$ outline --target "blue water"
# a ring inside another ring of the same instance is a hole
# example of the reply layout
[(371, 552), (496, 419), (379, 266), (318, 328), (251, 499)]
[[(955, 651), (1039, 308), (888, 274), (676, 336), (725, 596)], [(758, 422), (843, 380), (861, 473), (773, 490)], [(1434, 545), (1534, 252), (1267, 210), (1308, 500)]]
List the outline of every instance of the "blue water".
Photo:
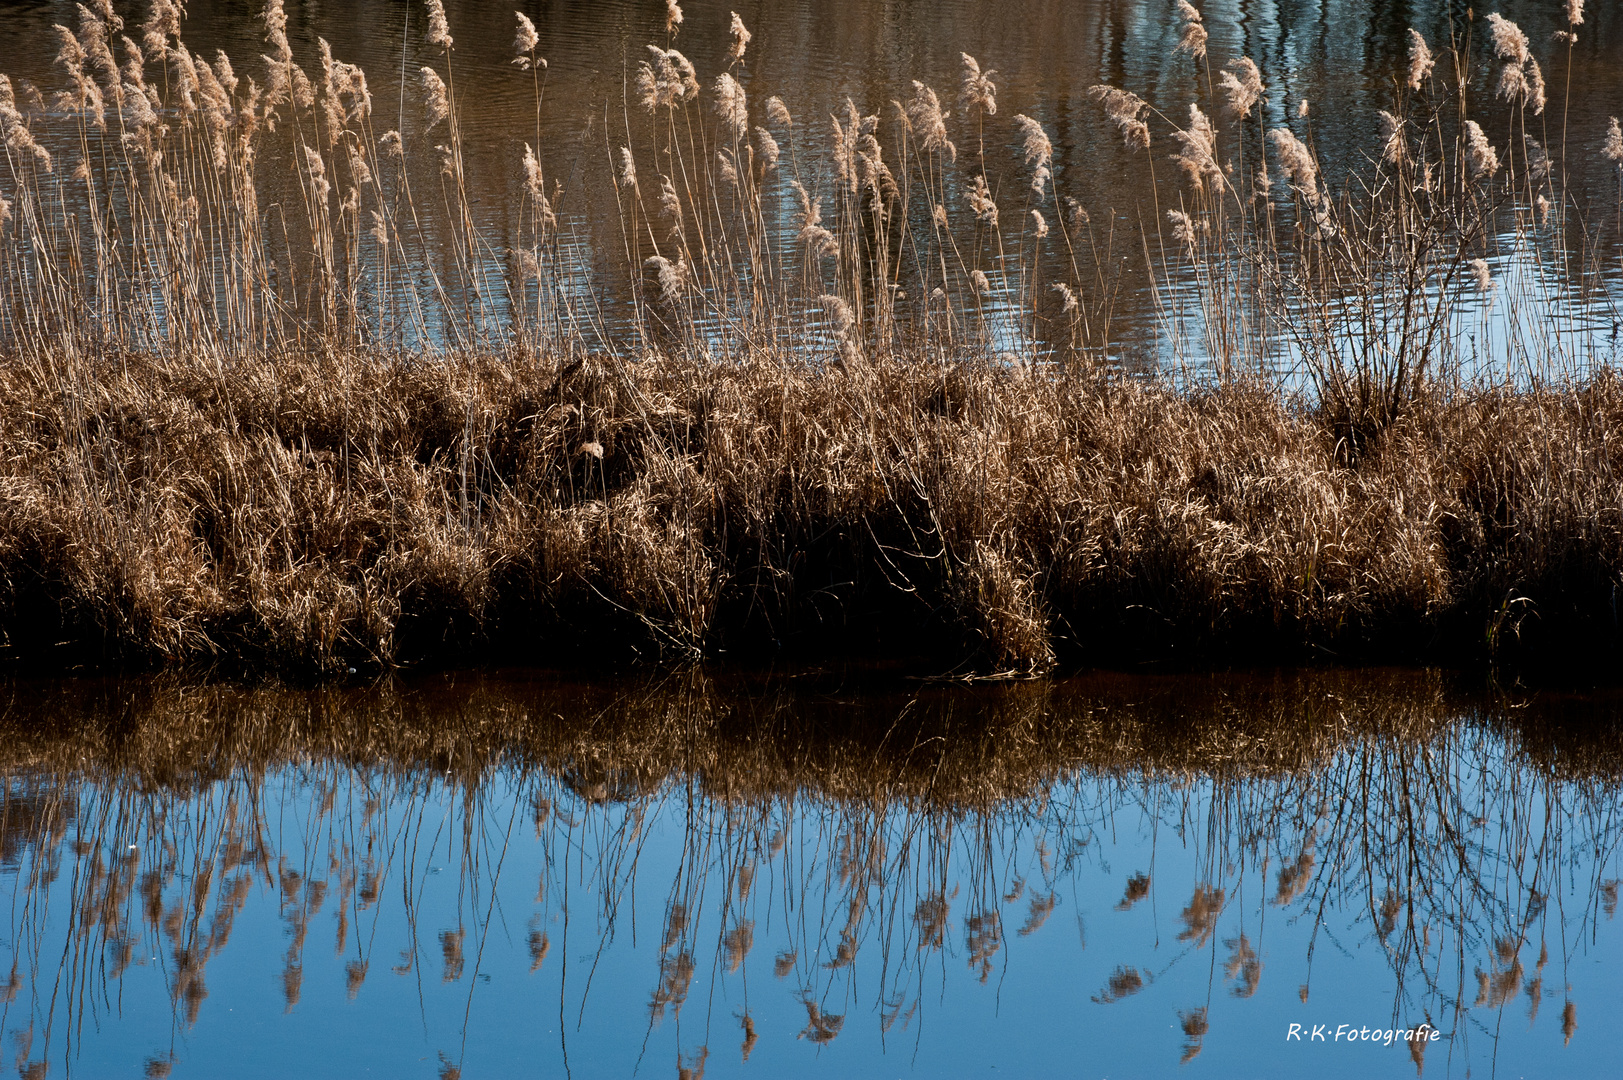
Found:
[(5, 788), (8, 850), (0, 897), (9, 914), (0, 960), (17, 964), (17, 990), (1, 1012), (8, 1064), (48, 1063), (50, 1075), (483, 1077), (669, 1075), (680, 1067), (718, 1076), (1415, 1076), (1409, 1043), (1335, 1040), (1337, 1029), (1438, 1028), (1423, 1057), (1423, 1076), (1603, 1076), (1623, 1044), (1610, 1015), (1623, 992), (1616, 899), (1621, 800), (1614, 785), (1533, 765), (1509, 737), (1461, 721), (1419, 745), (1377, 735), (1353, 736), (1313, 766), (1272, 773), (1064, 767), (1021, 793), (945, 803), (876, 783), (865, 797), (835, 797), (824, 782), (756, 789), (751, 778), (703, 767), (638, 787), (569, 764), (525, 765), (498, 757), (474, 772), (320, 758), (233, 769), (196, 788), (150, 786), (134, 771), (87, 776), (14, 770)]

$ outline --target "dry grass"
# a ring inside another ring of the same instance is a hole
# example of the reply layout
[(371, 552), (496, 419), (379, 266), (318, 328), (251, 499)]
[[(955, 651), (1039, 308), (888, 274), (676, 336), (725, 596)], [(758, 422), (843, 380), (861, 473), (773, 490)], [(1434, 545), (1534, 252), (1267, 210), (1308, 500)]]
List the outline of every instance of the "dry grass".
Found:
[(1623, 467), (1614, 435), (1623, 419), (1623, 387), (1610, 374), (1562, 391), (1481, 390), (1429, 395), (1346, 465), (1319, 413), (1290, 407), (1270, 389), (1237, 383), (1197, 394), (1085, 374), (1027, 377), (986, 365), (793, 367), (776, 360), (725, 365), (661, 356), (634, 363), (597, 355), (562, 367), (524, 355), (465, 355), (423, 365), (354, 351), (231, 368), (141, 354), (9, 362), (1, 367), (0, 566), (6, 587), (0, 621), (14, 656), (229, 665), (311, 674), (485, 654), (546, 664), (568, 652), (696, 657), (849, 648), (998, 671), (1043, 672), (1058, 660), (1540, 657), (1581, 642), (1592, 660), (1614, 655), (1620, 638), (1613, 592), (1623, 572)]
[[(1623, 482), (1614, 451), (1623, 386), (1553, 335), (1573, 313), (1505, 267), (1573, 263), (1577, 293), (1596, 288), (1600, 233), (1574, 228), (1546, 152), (1527, 139), (1528, 97), (1516, 98), (1504, 164), (1462, 105), (1482, 43), (1449, 42), (1452, 64), (1420, 71), (1385, 122), (1381, 159), (1335, 192), (1302, 137), (1244, 123), (1266, 88), (1246, 58), (1230, 60), (1219, 100), (1177, 122), (1121, 88), (1095, 88), (1133, 155), (1175, 143), (1186, 186), (1168, 229), (1140, 243), (1174, 334), (1185, 323), (1174, 281), (1193, 288), (1211, 379), (1130, 381), (1111, 365), (1118, 249), (1053, 188), (1054, 149), (1040, 121), (1015, 115), (1023, 190), (998, 193), (984, 175), (996, 85), (965, 55), (965, 129), (922, 82), (887, 118), (846, 105), (824, 170), (783, 102), (769, 99), (752, 130), (748, 90), (733, 76), (750, 33), (735, 20), (728, 68), (706, 89), (681, 53), (654, 47), (609, 152), (635, 311), (630, 339), (614, 340), (570, 292), (544, 165), (525, 144), (520, 249), (495, 252), (473, 214), (448, 25), (431, 19), (419, 114), (379, 137), (363, 72), (322, 52), (320, 78), (305, 80), (275, 0), (266, 7), (264, 90), (183, 47), (173, 6), (158, 2), (135, 42), (108, 49), (119, 20), (104, 3), (61, 32), (68, 89), (49, 113), (9, 81), (0, 87), (8, 176), (0, 255), (0, 629), (12, 655), (32, 661), (213, 665), (309, 675), (481, 658), (769, 656), (831, 649), (926, 658), (935, 669), (1030, 675), (1069, 662), (1436, 658), (1613, 664), (1622, 640), (1615, 596), (1623, 575)], [(1483, 274), (1497, 303), (1521, 306), (1501, 363), (1530, 377), (1488, 389), (1458, 377), (1460, 340), (1473, 327)], [(521, 22), (516, 57), (542, 108), (542, 66)], [(273, 236), (262, 190), (278, 172), (290, 199)], [(1301, 361), (1305, 393), (1263, 373), (1283, 354)], [(408, 163), (438, 161), (438, 206)], [(1272, 145), (1277, 185), (1251, 170)]]

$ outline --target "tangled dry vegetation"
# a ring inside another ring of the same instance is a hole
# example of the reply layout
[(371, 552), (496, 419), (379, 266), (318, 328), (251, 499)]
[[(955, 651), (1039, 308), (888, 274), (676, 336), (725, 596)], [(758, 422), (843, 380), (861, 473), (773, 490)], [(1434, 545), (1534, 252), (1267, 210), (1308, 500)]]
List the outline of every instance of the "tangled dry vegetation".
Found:
[[(180, 7), (154, 0), (136, 43), (110, 0), (58, 30), (67, 89), (52, 98), (0, 76), (7, 172), (0, 222), (0, 636), (14, 661), (220, 667), (310, 675), (489, 659), (772, 657), (833, 651), (924, 660), (934, 671), (1031, 675), (1061, 664), (1399, 658), (1614, 664), (1622, 645), (1623, 487), (1616, 451), (1623, 384), (1567, 335), (1578, 317), (1509, 269), (1573, 260), (1577, 295), (1604, 292), (1603, 243), (1568, 216), (1565, 177), (1527, 126), (1545, 107), (1542, 73), (1519, 29), (1494, 15), (1491, 43), (1455, 26), (1442, 68), (1416, 32), (1379, 161), (1337, 195), (1303, 136), (1246, 119), (1270, 91), (1254, 61), (1232, 58), (1214, 90), (1201, 14), (1181, 3), (1185, 52), (1206, 69), (1207, 112), (1191, 102), (1186, 126), (1121, 87), (1092, 89), (1132, 156), (1176, 145), (1180, 207), (1140, 239), (1151, 279), (1193, 288), (1212, 371), (1192, 388), (1126, 377), (1111, 361), (1114, 282), (1087, 267), (1123, 264), (1074, 198), (1061, 199), (1044, 124), (1019, 114), (1020, 192), (999, 194), (984, 173), (996, 84), (967, 54), (959, 119), (921, 81), (889, 120), (848, 103), (822, 163), (780, 98), (768, 98), (753, 128), (740, 62), (751, 35), (734, 15), (725, 66), (707, 91), (682, 53), (655, 45), (636, 75), (641, 120), (625, 119), (614, 184), (634, 317), (618, 340), (572, 300), (553, 183), (526, 142), (517, 247), (497, 253), (475, 217), (444, 5), (428, 0), (428, 56), (398, 130), (376, 133), (365, 73), (320, 44), (319, 79), (300, 67), (281, 0), (264, 5), (264, 86), (182, 45)], [(1497, 389), (1461, 379), (1456, 354), (1488, 297), (1517, 310)], [(1504, 167), (1465, 105), (1478, 69), (1496, 70), (1513, 119)], [(521, 14), (514, 58), (542, 108), (540, 38)], [(1301, 393), (1269, 366), (1283, 351), (1301, 360)], [(1567, 65), (1583, 5), (1567, 5)], [(1616, 120), (1601, 154), (1623, 163)]]
[(0, 484), (0, 622), (12, 657), (227, 665), (312, 674), (481, 656), (549, 663), (572, 654), (749, 657), (830, 649), (970, 662), (977, 671), (1039, 672), (1061, 661), (1348, 658), (1616, 656), (1623, 469), (1615, 436), (1623, 419), (1623, 384), (1609, 374), (1561, 392), (1465, 391), (1425, 398), (1350, 463), (1319, 415), (1242, 382), (1195, 394), (1098, 375), (1028, 377), (974, 362), (944, 368), (861, 362), (831, 368), (594, 356), (563, 366), (527, 355), (469, 355), (418, 365), (353, 351), (230, 368), (141, 354), (45, 359), (0, 365)]

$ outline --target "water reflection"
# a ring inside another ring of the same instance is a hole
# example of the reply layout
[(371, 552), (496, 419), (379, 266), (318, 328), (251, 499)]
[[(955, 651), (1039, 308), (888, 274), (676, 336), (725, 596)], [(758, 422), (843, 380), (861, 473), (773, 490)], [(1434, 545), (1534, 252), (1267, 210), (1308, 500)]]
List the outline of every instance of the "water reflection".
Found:
[[(9, 912), (0, 1020), (20, 1074), (282, 1075), (293, 1061), (320, 1075), (371, 1067), (397, 1076), (627, 1073), (958, 1074), (980, 1067), (1159, 1074), (1187, 1066), (1222, 1076), (1266, 1062), (1349, 1075), (1534, 1068), (1597, 1072), (1618, 1041), (1598, 1020), (1618, 992), (1616, 914), (1622, 766), (1614, 704), (1591, 699), (1512, 701), (1452, 692), (1434, 675), (1092, 679), (997, 689), (859, 687), (819, 677), (740, 686), (695, 676), (614, 686), (461, 679), (377, 690), (276, 691), (118, 683), (18, 687), (6, 718), (0, 841)], [(1376, 1046), (1286, 1041), (1290, 1024), (1399, 1033)]]

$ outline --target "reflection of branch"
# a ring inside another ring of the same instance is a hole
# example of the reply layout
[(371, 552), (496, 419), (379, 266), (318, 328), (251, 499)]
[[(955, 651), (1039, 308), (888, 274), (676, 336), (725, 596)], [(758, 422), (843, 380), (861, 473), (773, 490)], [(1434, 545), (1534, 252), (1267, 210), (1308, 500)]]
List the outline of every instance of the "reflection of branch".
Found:
[[(1307, 738), (1284, 726), (1273, 759), (1217, 726), (1187, 725), (1216, 762), (1205, 772), (1186, 768), (1198, 751), (1178, 725), (1130, 768), (1082, 720), (1058, 741), (1044, 744), (1037, 722), (1066, 690), (1004, 687), (997, 722), (942, 715), (943, 734), (899, 739), (908, 756), (889, 760), (856, 730), (812, 740), (795, 726), (793, 701), (773, 699), (746, 740), (715, 721), (715, 689), (677, 679), (631, 703), (608, 703), (585, 728), (515, 725), (499, 753), (485, 740), (516, 714), (495, 692), (467, 704), (462, 719), (383, 724), (391, 758), (369, 740), (353, 751), (335, 734), (322, 753), (291, 739), (275, 696), (216, 694), (221, 706), (243, 710), (239, 743), (161, 707), (131, 724), (154, 773), (121, 764), (106, 748), (0, 731), (0, 754), (28, 752), (29, 779), (4, 788), (0, 851), (18, 866), (13, 965), (0, 1001), (23, 998), (49, 982), (57, 955), (73, 1001), (94, 1001), (90, 981), (116, 987), (138, 957), (164, 956), (176, 1021), (191, 1024), (210, 1003), (205, 975), (251, 907), (283, 925), (287, 947), (275, 956), (290, 1009), (323, 970), (304, 948), (310, 929), (333, 925), (346, 994), (362, 993), (378, 929), (405, 915), (401, 973), (433, 978), (418, 965), (418, 922), (438, 943), (443, 980), (465, 982), (471, 1014), (474, 984), (463, 968), (489, 942), (507, 840), (520, 816), (532, 822), (542, 873), (515, 962), (540, 972), (552, 946), (545, 917), (584, 917), (602, 957), (649, 872), (639, 858), (650, 837), (680, 830), (681, 858), (653, 927), (632, 927), (662, 955), (648, 1000), (650, 1024), (720, 997), (772, 957), (769, 992), (807, 1008), (801, 1038), (820, 1044), (838, 1037), (847, 1018), (872, 1016), (883, 1036), (935, 1000), (922, 986), (928, 967), (985, 980), (1106, 862), (1094, 840), (1136, 820), (1151, 845), (1161, 823), (1194, 848), (1192, 894), (1179, 915), (1185, 955), (1210, 946), (1234, 997), (1249, 998), (1260, 986), (1262, 939), (1251, 941), (1245, 875), (1263, 867), (1263, 905), (1313, 925), (1344, 912), (1391, 965), (1398, 1009), (1409, 1016), (1507, 1008), (1525, 995), (1530, 1020), (1539, 1014), (1547, 955), (1529, 974), (1521, 951), (1535, 941), (1577, 941), (1554, 891), (1579, 858), (1596, 860), (1580, 922), (1615, 915), (1617, 881), (1604, 875), (1622, 830), (1607, 787), (1518, 759), (1503, 733), (1465, 724), (1443, 729), (1420, 705), (1393, 726)], [(1150, 969), (1120, 966), (1094, 1000), (1105, 1004), (1140, 992)], [(222, 773), (205, 781), (176, 765), (159, 725)], [(425, 886), (443, 856), (462, 864), (454, 907)], [(1199, 1053), (1209, 1017), (1203, 1008), (1179, 1014), (1186, 1060)], [(1136, 753), (1158, 735), (1154, 714), (1140, 711), (1126, 725)], [(1148, 872), (1128, 878), (1118, 912), (1152, 895)], [(759, 1037), (746, 1009), (741, 1053), (752, 1053)], [(921, 696), (900, 707), (930, 732)], [(1576, 1006), (1564, 1000), (1563, 1034), (1576, 1031)], [(69, 949), (46, 941), (67, 921)], [(578, 990), (583, 1018), (593, 981)]]

